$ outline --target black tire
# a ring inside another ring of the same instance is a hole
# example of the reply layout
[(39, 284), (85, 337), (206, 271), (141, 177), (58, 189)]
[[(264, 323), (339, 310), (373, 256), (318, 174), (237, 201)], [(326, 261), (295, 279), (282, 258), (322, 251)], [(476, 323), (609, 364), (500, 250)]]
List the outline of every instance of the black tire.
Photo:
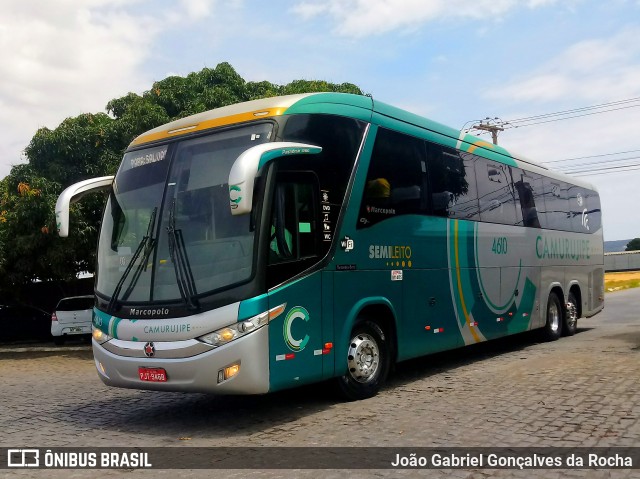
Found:
[(567, 336), (571, 336), (575, 334), (577, 330), (578, 313), (579, 309), (579, 305), (575, 296), (573, 292), (570, 292), (568, 298), (566, 307), (566, 311), (564, 315), (563, 331), (563, 335)]
[(544, 337), (547, 341), (555, 341), (562, 335), (563, 325), (564, 309), (561, 302), (556, 293), (552, 292), (549, 296), (546, 313), (546, 323), (543, 331)]
[(336, 378), (339, 390), (345, 398), (352, 401), (369, 398), (376, 395), (386, 380), (390, 367), (391, 358), (389, 338), (376, 322), (365, 320), (355, 325), (347, 351), (344, 352), (347, 363), (347, 373), (343, 376)]
[(65, 342), (65, 337), (63, 336), (54, 336), (53, 339), (53, 343), (56, 345), (60, 346), (64, 344)]

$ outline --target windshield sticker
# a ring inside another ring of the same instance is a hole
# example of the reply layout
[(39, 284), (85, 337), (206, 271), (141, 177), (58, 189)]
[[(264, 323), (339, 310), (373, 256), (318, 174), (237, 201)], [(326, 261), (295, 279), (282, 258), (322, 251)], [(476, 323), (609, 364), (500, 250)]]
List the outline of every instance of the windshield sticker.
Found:
[[(308, 312), (304, 307), (296, 306), (290, 310), (285, 319), (283, 326), (283, 335), (286, 343), (290, 350), (297, 352), (302, 351), (306, 346), (310, 338), (308, 334), (306, 334), (300, 339), (295, 338), (292, 331), (294, 322), (297, 318), (307, 322), (311, 319)], [(298, 333), (300, 328), (299, 326), (295, 328)], [(301, 325), (302, 324), (299, 320), (297, 324)]]
[(167, 150), (163, 148), (162, 150), (150, 152), (130, 159), (130, 164), (131, 168), (134, 168), (154, 163), (159, 162), (165, 159)]

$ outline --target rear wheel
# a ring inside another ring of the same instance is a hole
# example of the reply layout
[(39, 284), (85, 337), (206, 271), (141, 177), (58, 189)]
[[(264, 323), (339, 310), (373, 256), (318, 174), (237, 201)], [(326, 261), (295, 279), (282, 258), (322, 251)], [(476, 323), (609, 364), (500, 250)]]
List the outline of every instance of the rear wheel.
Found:
[(65, 337), (63, 336), (54, 336), (53, 339), (54, 344), (59, 346), (64, 344), (65, 340)]
[(578, 313), (578, 303), (576, 298), (573, 292), (570, 292), (568, 298), (566, 308), (566, 312), (564, 316), (563, 333), (564, 335), (569, 336), (574, 335), (577, 329)]
[(546, 322), (544, 329), (544, 337), (549, 341), (557, 340), (562, 335), (563, 315), (563, 310), (562, 305), (556, 293), (550, 293), (547, 305)]
[(348, 400), (357, 400), (369, 398), (375, 396), (385, 381), (389, 371), (390, 363), (390, 347), (387, 336), (377, 323), (370, 321), (364, 321), (357, 324), (353, 329), (346, 357), (348, 369), (344, 376), (337, 378), (339, 389)]

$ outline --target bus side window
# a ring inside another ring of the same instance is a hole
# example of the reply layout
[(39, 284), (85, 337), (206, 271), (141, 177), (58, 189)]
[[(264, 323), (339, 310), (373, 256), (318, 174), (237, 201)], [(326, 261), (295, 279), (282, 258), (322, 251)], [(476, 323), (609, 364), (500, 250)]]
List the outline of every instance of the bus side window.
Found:
[(513, 187), (510, 176), (510, 166), (492, 161), (480, 157), (476, 157), (476, 173), (481, 221), (500, 224), (513, 225), (517, 224), (518, 220), (516, 212)]
[(476, 184), (474, 155), (436, 144), (430, 142), (429, 147), (428, 170), (431, 192), (432, 214), (436, 216), (479, 221), (478, 194)]
[(394, 131), (380, 128), (378, 132), (372, 153), (359, 215), (358, 228), (365, 228), (392, 217), (407, 214), (426, 214), (427, 210), (426, 179), (426, 154), (424, 142), (414, 137), (398, 133)]
[(522, 170), (518, 170), (514, 169), (514, 175), (513, 179), (515, 188), (519, 198), (523, 221), (523, 225), (526, 227), (540, 228), (541, 226), (540, 220), (538, 214), (537, 202), (544, 204), (544, 202), (540, 192), (536, 199), (536, 193), (532, 184), (534, 179)]
[(547, 222), (546, 228), (558, 230), (571, 230), (571, 223), (567, 190), (568, 190), (566, 183), (545, 177), (543, 180), (543, 188)]

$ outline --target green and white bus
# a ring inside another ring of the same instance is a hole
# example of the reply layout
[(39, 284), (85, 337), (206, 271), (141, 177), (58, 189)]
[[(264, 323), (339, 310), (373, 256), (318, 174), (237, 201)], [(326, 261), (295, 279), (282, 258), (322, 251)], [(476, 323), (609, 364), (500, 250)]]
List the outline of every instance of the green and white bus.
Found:
[(376, 395), (395, 362), (539, 328), (551, 339), (575, 333), (578, 318), (593, 315), (603, 309), (603, 242), (599, 196), (591, 184), (556, 173), (478, 138), (364, 96), (318, 93), (269, 98), (228, 106), (174, 121), (137, 137), (128, 148), (116, 176), (86, 180), (64, 190), (55, 207), (60, 235), (69, 232), (69, 205), (88, 192), (109, 189), (99, 240), (93, 324), (93, 350), (99, 378), (110, 386), (168, 391), (194, 391), (221, 394), (260, 394), (333, 378), (350, 400)]

